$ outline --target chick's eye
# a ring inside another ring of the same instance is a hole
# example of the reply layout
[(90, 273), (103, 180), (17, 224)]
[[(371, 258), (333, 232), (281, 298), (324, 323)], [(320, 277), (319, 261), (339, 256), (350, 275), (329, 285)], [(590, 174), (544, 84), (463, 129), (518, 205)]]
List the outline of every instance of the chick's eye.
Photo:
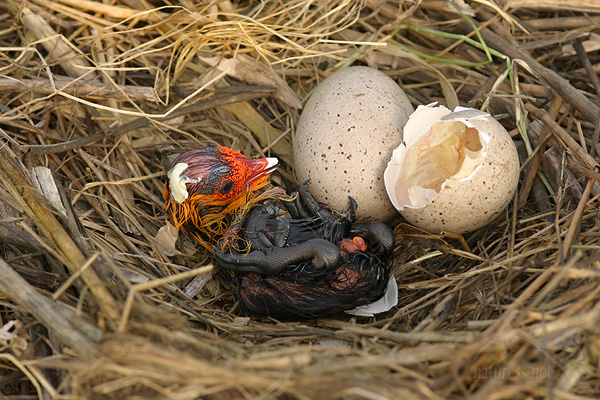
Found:
[(231, 181), (229, 180), (224, 182), (221, 188), (221, 192), (222, 194), (226, 194), (230, 192), (233, 188), (234, 187), (234, 183)]

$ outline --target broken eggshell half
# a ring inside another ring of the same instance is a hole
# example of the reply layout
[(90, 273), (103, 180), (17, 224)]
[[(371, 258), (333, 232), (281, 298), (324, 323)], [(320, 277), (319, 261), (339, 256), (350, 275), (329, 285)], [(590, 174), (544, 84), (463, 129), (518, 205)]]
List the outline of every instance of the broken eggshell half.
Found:
[(517, 188), (520, 166), (516, 148), (509, 134), (499, 122), (489, 114), (476, 109), (457, 107), (454, 111), (434, 104), (419, 106), (409, 119), (404, 129), (404, 141), (393, 153), (384, 174), (384, 183), (391, 202), (404, 218), (417, 227), (433, 232), (447, 231), (461, 234), (481, 228), (493, 220), (507, 207)]

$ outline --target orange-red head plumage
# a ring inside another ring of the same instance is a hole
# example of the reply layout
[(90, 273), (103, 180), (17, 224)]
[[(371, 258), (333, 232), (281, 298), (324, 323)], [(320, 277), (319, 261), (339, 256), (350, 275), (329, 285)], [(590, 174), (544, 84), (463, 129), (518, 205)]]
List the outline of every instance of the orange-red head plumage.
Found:
[(174, 225), (193, 238), (209, 250), (220, 239), (236, 217), (236, 213), (249, 203), (253, 203), (252, 199), (257, 196), (256, 192), (269, 183), (269, 173), (273, 171), (278, 162), (276, 158), (247, 159), (243, 154), (226, 147), (218, 147), (207, 147), (189, 151), (182, 154), (173, 162), (163, 194), (165, 202), (165, 209), (169, 214)]

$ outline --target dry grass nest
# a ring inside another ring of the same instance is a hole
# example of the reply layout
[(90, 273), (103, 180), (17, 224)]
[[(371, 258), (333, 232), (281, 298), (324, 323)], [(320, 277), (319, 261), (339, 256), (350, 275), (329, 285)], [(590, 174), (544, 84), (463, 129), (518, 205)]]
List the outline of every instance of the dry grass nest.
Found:
[[(600, 262), (598, 138), (599, 134), (600, 6), (596, 0), (503, 0), (291, 1), (9, 0), (0, 3), (0, 389), (5, 399), (143, 398), (206, 399), (444, 399), (587, 399), (600, 397)], [(411, 229), (398, 218), (394, 223), (398, 240), (393, 267), (401, 301), (393, 310), (373, 318), (352, 317), (295, 322), (249, 317), (239, 310), (230, 282), (212, 273), (211, 257), (189, 241), (179, 240), (178, 251), (161, 249), (154, 239), (166, 220), (161, 193), (169, 158), (175, 151), (216, 144), (233, 147), (251, 157), (275, 155), (281, 163), (275, 182), (294, 181), (292, 141), (301, 106), (316, 85), (334, 71), (350, 65), (368, 65), (399, 81), (414, 105), (438, 102), (447, 106), (466, 105), (490, 112), (507, 128), (519, 150), (522, 166), (519, 190), (506, 212), (488, 227), (463, 236), (425, 234)]]

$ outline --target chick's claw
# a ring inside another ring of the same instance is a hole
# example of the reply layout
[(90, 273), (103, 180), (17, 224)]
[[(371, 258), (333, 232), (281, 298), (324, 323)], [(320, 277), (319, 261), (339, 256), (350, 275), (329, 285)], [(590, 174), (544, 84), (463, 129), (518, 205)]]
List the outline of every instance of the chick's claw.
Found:
[(250, 241), (252, 249), (261, 250), (275, 246), (282, 247), (286, 244), (290, 229), (290, 225), (289, 221), (283, 218), (270, 218), (270, 214), (266, 205), (262, 204), (254, 209), (248, 218), (245, 235), (246, 239)]
[(285, 203), (288, 212), (292, 218), (306, 220), (314, 218), (320, 218), (325, 222), (331, 222), (336, 219), (331, 212), (322, 208), (309, 191), (309, 187), (310, 179), (301, 184), (297, 191), (292, 194), (295, 200)]

